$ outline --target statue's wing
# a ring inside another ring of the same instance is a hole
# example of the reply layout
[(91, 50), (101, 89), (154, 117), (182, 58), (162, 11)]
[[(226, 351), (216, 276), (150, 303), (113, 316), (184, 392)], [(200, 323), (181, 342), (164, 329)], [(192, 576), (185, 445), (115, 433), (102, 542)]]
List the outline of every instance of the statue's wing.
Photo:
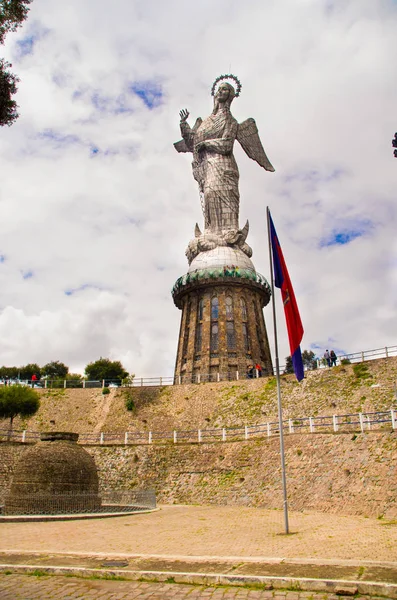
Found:
[(255, 121), (253, 118), (249, 118), (241, 124), (239, 124), (237, 132), (237, 139), (248, 156), (257, 162), (257, 163), (268, 171), (274, 172), (275, 170), (268, 158), (265, 152), (260, 139)]
[[(183, 139), (173, 144), (175, 148), (178, 152), (190, 152), (193, 150), (189, 150), (189, 149), (185, 141)], [(195, 134), (202, 122), (202, 121), (201, 117), (197, 118), (195, 124), (192, 129), (193, 134)]]

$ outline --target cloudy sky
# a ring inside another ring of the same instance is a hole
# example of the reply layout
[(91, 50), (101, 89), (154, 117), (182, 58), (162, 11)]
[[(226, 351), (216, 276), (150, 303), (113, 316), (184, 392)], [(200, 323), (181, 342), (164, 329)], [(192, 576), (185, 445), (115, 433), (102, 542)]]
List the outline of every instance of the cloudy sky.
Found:
[[(71, 0), (64, 2), (33, 0), (27, 22), (0, 50), (21, 79), (17, 98), (21, 116), (12, 127), (0, 130), (0, 290), (0, 364), (17, 365), (61, 359), (75, 372), (101, 356), (119, 360), (138, 376), (173, 375), (180, 315), (169, 290), (188, 267), (184, 253), (196, 221), (203, 225), (198, 193), (190, 168), (190, 155), (176, 154), (172, 144), (179, 139), (179, 109), (187, 107), (193, 121), (212, 112), (210, 89), (216, 75), (233, 71), (243, 84), (241, 97), (233, 101), (232, 112), (239, 121), (255, 117), (264, 147), (277, 172), (268, 174), (235, 146), (241, 181), (240, 223), (250, 220), (249, 242), (257, 270), (269, 278), (265, 209), (270, 207), (295, 290), (305, 331), (302, 347), (322, 354), (327, 346), (340, 353), (397, 345), (397, 224), (396, 213), (397, 165), (390, 142), (397, 128), (397, 0), (162, 0)], [(281, 303), (277, 296), (281, 363), (289, 351)], [(272, 339), (271, 308), (265, 308), (265, 319)]]

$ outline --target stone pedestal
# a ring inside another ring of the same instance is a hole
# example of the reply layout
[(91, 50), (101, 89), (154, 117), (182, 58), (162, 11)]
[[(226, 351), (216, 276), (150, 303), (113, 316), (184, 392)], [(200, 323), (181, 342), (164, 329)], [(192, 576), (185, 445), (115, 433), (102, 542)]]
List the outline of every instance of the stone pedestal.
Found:
[(202, 252), (192, 261), (188, 273), (177, 280), (172, 293), (175, 304), (182, 312), (175, 372), (176, 383), (183, 383), (222, 379), (236, 379), (236, 372), (241, 379), (245, 376), (249, 365), (261, 364), (263, 374), (273, 374), (273, 369), (266, 328), (262, 310), (269, 302), (271, 293), (269, 285), (264, 277), (257, 273), (252, 262), (242, 251), (226, 247), (222, 247), (206, 252)]
[(21, 514), (60, 514), (96, 511), (101, 505), (101, 500), (98, 491), (98, 478), (96, 466), (94, 460), (87, 451), (77, 444), (78, 434), (66, 432), (49, 432), (41, 434), (41, 441), (24, 452), (16, 467), (10, 490), (5, 500), (4, 514), (10, 515)]

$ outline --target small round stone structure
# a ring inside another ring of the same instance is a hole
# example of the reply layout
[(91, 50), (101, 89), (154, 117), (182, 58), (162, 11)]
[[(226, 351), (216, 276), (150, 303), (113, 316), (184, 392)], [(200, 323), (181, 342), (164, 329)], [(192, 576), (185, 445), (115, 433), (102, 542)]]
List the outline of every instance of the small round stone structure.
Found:
[(97, 469), (94, 460), (89, 453), (76, 443), (80, 434), (68, 432), (47, 432), (40, 435), (40, 442), (24, 452), (16, 467), (9, 494), (5, 497), (4, 515), (10, 515), (37, 514), (35, 515), (93, 512), (99, 509), (101, 505), (101, 499), (98, 492), (99, 488)]

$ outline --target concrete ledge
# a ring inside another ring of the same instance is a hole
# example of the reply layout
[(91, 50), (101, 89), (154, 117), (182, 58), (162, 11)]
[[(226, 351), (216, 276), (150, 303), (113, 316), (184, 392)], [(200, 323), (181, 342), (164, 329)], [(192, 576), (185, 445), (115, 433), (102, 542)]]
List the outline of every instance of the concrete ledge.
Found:
[(137, 510), (128, 512), (90, 513), (55, 515), (9, 515), (11, 516), (4, 515), (0, 515), (0, 523), (23, 522), (38, 522), (59, 521), (82, 520), (98, 518), (107, 518), (125, 516), (131, 516), (137, 514), (144, 514), (158, 511), (161, 508), (151, 509)]
[(383, 596), (397, 600), (397, 584), (369, 581), (362, 581), (304, 578), (296, 577), (274, 577), (266, 576), (211, 573), (202, 572), (198, 573), (177, 572), (171, 571), (113, 569), (55, 566), (38, 564), (30, 565), (0, 564), (0, 573), (34, 574), (60, 576), (64, 575), (86, 578), (94, 577), (108, 579), (114, 579), (166, 582), (172, 582), (184, 584), (241, 586), (254, 587), (265, 589), (287, 589), (297, 591), (313, 591), (340, 594), (348, 589), (351, 595), (357, 594)]

